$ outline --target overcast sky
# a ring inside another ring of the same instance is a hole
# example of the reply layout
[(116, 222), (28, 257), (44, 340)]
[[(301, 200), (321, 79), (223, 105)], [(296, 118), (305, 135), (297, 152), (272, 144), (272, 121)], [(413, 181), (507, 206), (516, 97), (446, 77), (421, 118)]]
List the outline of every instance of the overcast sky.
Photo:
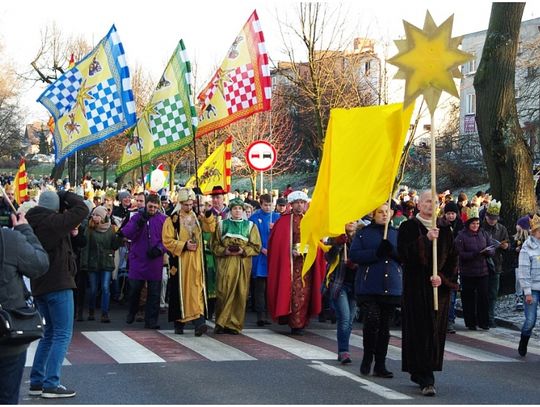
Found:
[[(130, 1), (98, 0), (77, 1), (71, 0), (18, 0), (0, 1), (0, 41), (4, 47), (3, 57), (9, 59), (19, 71), (27, 71), (40, 45), (41, 31), (48, 25), (56, 23), (67, 37), (84, 37), (89, 42), (95, 44), (107, 33), (112, 24), (116, 24), (130, 66), (141, 65), (157, 82), (178, 40), (183, 38), (191, 59), (197, 61), (199, 82), (207, 82), (215, 66), (219, 64), (237, 34), (253, 10), (257, 9), (265, 37), (270, 58), (275, 61), (285, 58), (282, 53), (283, 46), (277, 18), (294, 20), (298, 3), (278, 0), (254, 1), (209, 0), (185, 1), (172, 0)], [(422, 26), (426, 10), (430, 11), (438, 25), (450, 15), (454, 14), (454, 36), (487, 29), (492, 2), (482, 0), (428, 1), (388, 1), (382, 0), (367, 2), (356, 0), (340, 3), (347, 16), (348, 31), (355, 36), (391, 40), (403, 34), (403, 19), (417, 26)], [(24, 103), (28, 111), (28, 121), (48, 118), (47, 110), (35, 101), (46, 85), (38, 85), (24, 91)], [(540, 17), (540, 1), (527, 2), (523, 20)], [(337, 6), (337, 2), (331, 2), (331, 7)]]

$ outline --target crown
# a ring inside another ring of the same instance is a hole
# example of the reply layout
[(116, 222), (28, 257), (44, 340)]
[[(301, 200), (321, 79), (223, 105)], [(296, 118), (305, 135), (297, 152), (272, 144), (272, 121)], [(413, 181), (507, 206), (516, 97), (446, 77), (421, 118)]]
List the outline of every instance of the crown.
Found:
[(467, 219), (478, 218), (479, 218), (479, 211), (478, 207), (474, 206), (470, 206), (472, 207), (467, 207), (466, 211), (467, 215)]
[(501, 207), (501, 202), (499, 201), (498, 203), (494, 198), (493, 201), (492, 199), (487, 207), (486, 212), (486, 213), (490, 215), (499, 215)]
[(535, 214), (534, 215), (532, 219), (530, 219), (530, 228), (531, 232), (538, 228), (540, 228), (540, 216), (539, 216)]

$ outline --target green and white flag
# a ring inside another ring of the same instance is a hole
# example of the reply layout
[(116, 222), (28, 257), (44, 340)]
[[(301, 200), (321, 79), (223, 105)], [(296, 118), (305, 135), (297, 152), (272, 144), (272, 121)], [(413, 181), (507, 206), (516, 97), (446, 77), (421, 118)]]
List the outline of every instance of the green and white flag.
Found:
[(182, 149), (191, 143), (196, 132), (198, 120), (193, 100), (191, 64), (188, 59), (183, 41), (181, 39), (163, 74), (149, 103), (145, 108), (135, 127), (125, 133), (128, 139), (115, 175), (119, 176), (141, 165), (141, 157), (143, 164), (149, 162), (153, 159), (164, 154)]

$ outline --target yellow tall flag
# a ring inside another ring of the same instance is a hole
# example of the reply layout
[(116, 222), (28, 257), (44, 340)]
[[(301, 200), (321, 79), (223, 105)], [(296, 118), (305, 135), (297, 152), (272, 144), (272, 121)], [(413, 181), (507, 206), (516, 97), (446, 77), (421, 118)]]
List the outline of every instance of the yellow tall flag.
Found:
[(21, 204), (29, 199), (28, 195), (27, 184), (27, 174), (25, 166), (25, 160), (21, 159), (19, 164), (19, 168), (14, 181), (14, 185), (15, 199), (17, 204)]
[(412, 103), (405, 111), (401, 103), (397, 104), (349, 109), (332, 109), (326, 135), (321, 163), (315, 188), (309, 208), (301, 223), (301, 245), (308, 248), (308, 253), (304, 263), (303, 275), (307, 272), (315, 260), (318, 242), (324, 237), (342, 234), (346, 223), (359, 219), (389, 199), (398, 168), (400, 158), (414, 105)]

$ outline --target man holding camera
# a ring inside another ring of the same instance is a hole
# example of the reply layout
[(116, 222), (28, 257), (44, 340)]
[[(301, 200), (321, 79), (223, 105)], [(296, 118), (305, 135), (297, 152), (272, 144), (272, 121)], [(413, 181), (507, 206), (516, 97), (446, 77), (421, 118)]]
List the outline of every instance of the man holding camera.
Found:
[(49, 256), (50, 267), (45, 275), (31, 279), (32, 292), (38, 309), (46, 322), (44, 334), (37, 347), (30, 376), (30, 388), (29, 395), (47, 398), (59, 398), (74, 397), (76, 392), (61, 385), (60, 378), (62, 364), (72, 338), (74, 311), (73, 289), (77, 288), (74, 278), (76, 271), (76, 264), (71, 243), (71, 234), (88, 215), (89, 211), (82, 198), (74, 193), (63, 191), (46, 191), (40, 194), (38, 205), (28, 211), (26, 218)]
[(166, 216), (160, 212), (160, 199), (158, 195), (147, 195), (145, 210), (134, 214), (126, 225), (121, 229), (120, 234), (131, 240), (130, 248), (128, 257), (129, 269), (128, 273), (129, 289), (128, 301), (129, 307), (126, 323), (130, 324), (134, 322), (139, 305), (140, 293), (146, 281), (148, 291), (145, 309), (145, 329), (159, 329), (158, 321), (163, 263), (163, 256), (166, 250), (162, 242), (162, 231)]

